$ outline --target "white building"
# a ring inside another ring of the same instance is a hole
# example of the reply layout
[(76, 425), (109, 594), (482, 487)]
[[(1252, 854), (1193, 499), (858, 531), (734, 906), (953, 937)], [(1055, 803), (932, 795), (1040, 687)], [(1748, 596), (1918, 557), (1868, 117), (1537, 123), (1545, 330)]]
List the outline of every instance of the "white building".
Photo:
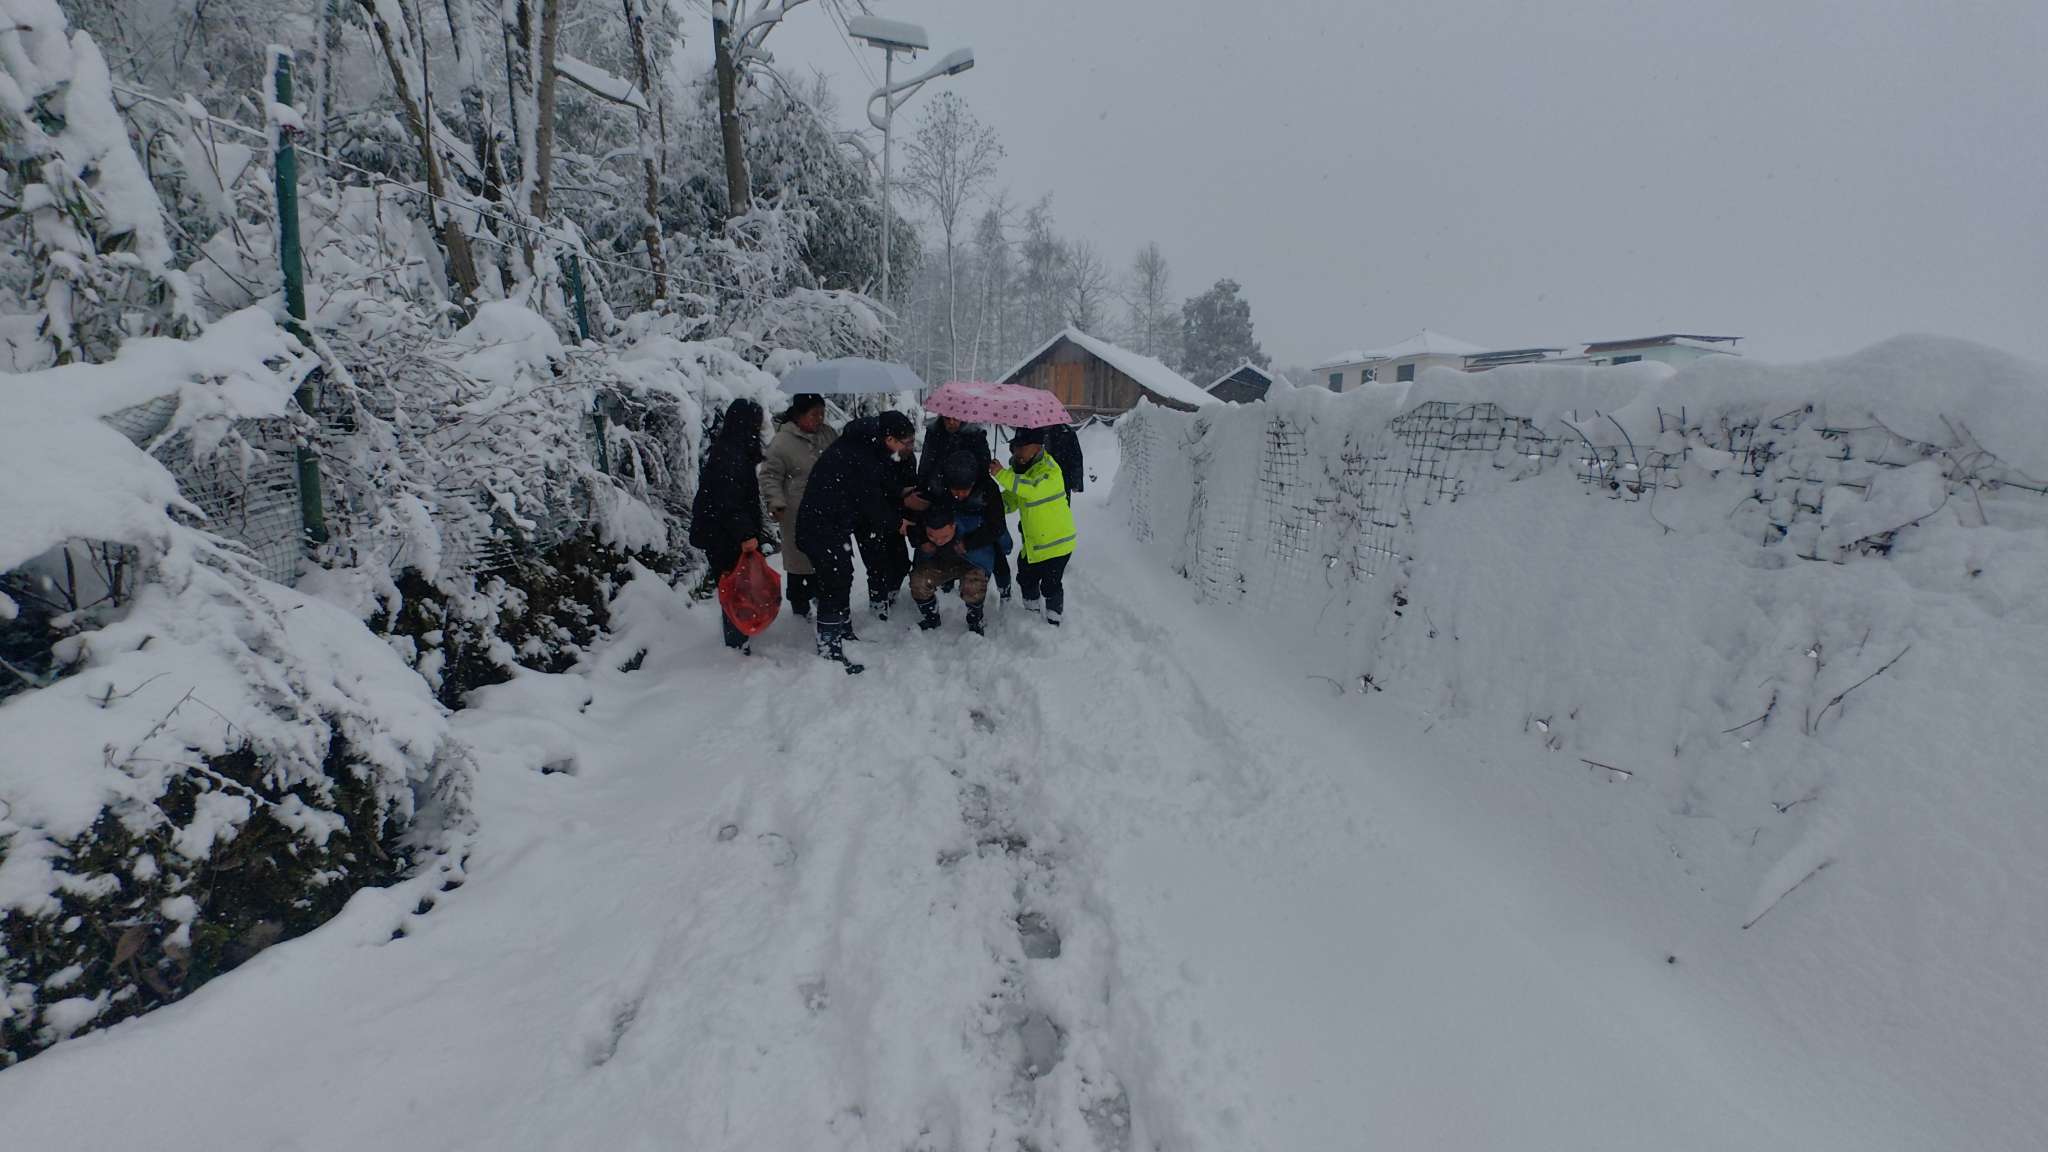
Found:
[(1364, 384), (1377, 382), (1392, 383), (1412, 381), (1421, 368), (1442, 366), (1464, 371), (1467, 358), (1488, 352), (1484, 347), (1426, 330), (1385, 349), (1346, 351), (1316, 366), (1313, 383), (1338, 392), (1352, 391)]
[(1602, 366), (1652, 361), (1680, 367), (1708, 356), (1721, 355), (1739, 355), (1735, 348), (1741, 337), (1675, 334), (1652, 336), (1587, 344), (1574, 360)]

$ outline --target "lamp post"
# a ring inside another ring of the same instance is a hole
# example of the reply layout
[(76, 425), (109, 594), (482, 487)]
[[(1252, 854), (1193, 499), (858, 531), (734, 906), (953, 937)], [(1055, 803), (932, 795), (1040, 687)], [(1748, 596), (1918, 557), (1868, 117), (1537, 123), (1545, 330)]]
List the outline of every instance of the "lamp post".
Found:
[[(890, 302), (891, 276), (890, 262), (891, 206), (891, 126), (895, 110), (910, 99), (921, 86), (931, 80), (964, 72), (974, 66), (973, 49), (964, 47), (948, 53), (928, 69), (899, 83), (893, 79), (893, 57), (899, 52), (911, 54), (930, 48), (926, 31), (919, 25), (861, 14), (847, 21), (849, 34), (885, 52), (885, 82), (869, 96), (867, 114), (870, 122), (883, 136), (882, 162), (881, 293), (885, 306)], [(874, 105), (879, 100), (884, 105), (878, 115)]]

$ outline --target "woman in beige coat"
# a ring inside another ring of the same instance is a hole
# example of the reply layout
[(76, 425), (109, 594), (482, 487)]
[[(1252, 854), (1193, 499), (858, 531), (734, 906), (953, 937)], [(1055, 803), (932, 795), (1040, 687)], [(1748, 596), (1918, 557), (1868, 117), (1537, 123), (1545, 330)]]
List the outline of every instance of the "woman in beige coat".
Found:
[(822, 395), (798, 394), (787, 410), (776, 417), (779, 427), (759, 468), (760, 489), (764, 502), (780, 527), (786, 581), (786, 598), (797, 617), (808, 617), (813, 596), (813, 563), (795, 546), (795, 527), (802, 497), (815, 463), (839, 434), (824, 422), (825, 406)]

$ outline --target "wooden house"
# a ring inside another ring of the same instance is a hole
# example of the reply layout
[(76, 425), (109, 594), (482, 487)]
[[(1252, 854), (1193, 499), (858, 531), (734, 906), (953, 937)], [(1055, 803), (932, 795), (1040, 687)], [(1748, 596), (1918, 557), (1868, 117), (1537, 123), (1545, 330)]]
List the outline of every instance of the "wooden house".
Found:
[(1141, 399), (1186, 412), (1222, 402), (1157, 360), (1128, 350), (1069, 327), (1049, 340), (1001, 378), (1002, 382), (1023, 384), (1052, 392), (1078, 421), (1093, 417), (1111, 420), (1134, 408)]

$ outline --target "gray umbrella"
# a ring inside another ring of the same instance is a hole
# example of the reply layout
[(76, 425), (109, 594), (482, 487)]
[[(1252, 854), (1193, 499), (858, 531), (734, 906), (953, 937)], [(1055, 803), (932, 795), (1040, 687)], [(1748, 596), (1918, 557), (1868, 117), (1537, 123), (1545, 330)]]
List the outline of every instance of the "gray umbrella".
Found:
[(840, 396), (881, 394), (904, 392), (923, 393), (925, 383), (906, 365), (863, 358), (840, 358), (817, 362), (794, 369), (783, 376), (780, 383), (782, 391), (791, 395), (806, 393)]

